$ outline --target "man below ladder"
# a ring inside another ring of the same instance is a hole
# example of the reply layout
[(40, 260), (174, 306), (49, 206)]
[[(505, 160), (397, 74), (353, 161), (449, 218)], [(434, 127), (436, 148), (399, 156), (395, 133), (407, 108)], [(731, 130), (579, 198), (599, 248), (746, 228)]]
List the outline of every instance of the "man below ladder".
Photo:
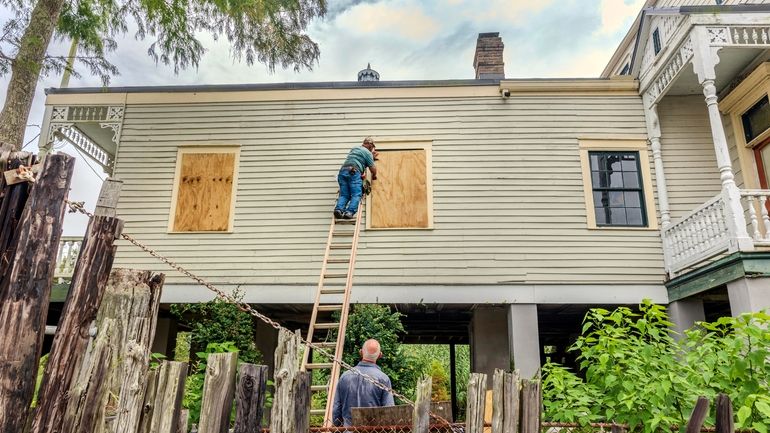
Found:
[(377, 174), (375, 163), (375, 158), (376, 154), (374, 140), (370, 137), (366, 137), (363, 141), (362, 146), (357, 146), (351, 149), (341, 167), (337, 177), (340, 192), (338, 200), (334, 210), (335, 219), (352, 219), (354, 218), (362, 196), (363, 178), (368, 167), (372, 174), (372, 180), (376, 180)]

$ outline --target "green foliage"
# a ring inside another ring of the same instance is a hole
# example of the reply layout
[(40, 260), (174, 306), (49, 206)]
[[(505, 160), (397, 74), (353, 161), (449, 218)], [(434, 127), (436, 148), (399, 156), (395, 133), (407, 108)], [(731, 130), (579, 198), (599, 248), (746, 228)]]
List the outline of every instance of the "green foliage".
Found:
[(39, 359), (39, 364), (36, 379), (36, 383), (32, 400), (30, 407), (36, 407), (39, 392), (42, 382), (43, 375), (49, 359), (49, 353), (47, 353)]
[(554, 421), (587, 423), (601, 420), (626, 423), (634, 430), (649, 433), (675, 425), (684, 426), (698, 396), (704, 395), (713, 401), (719, 392), (728, 393), (737, 409), (738, 427), (749, 427), (762, 432), (762, 426), (770, 424), (770, 399), (767, 395), (770, 375), (770, 316), (760, 313), (734, 318), (724, 318), (714, 323), (705, 323), (689, 332), (681, 342), (672, 338), (668, 319), (664, 307), (645, 301), (638, 312), (622, 307), (612, 311), (593, 309), (586, 316), (581, 335), (571, 349), (578, 352), (582, 378), (557, 364), (549, 362), (543, 367), (543, 393), (546, 418)]
[[(239, 360), (245, 362), (259, 364), (263, 357), (256, 347), (254, 339), (255, 331), (254, 321), (250, 314), (239, 309), (237, 305), (216, 299), (205, 303), (172, 304), (170, 308), (171, 313), (179, 318), (180, 322), (190, 328), (190, 348), (195, 353), (205, 351), (210, 343), (216, 343), (233, 342), (239, 351)], [(242, 294), (235, 292), (234, 297), (239, 300), (242, 298)]]
[(430, 364), (429, 370), (432, 383), (432, 388), (431, 397), (432, 401), (449, 401), (450, 397), (449, 386), (450, 388), (449, 378), (449, 374), (440, 361), (434, 359)]
[(152, 370), (158, 369), (160, 365), (161, 362), (167, 358), (164, 354), (160, 353), (151, 353), (150, 356), (150, 361), (149, 368)]
[[(415, 363), (420, 369), (420, 373), (432, 376), (434, 380), (434, 391), (436, 386), (436, 377), (433, 375), (435, 364), (439, 364), (447, 379), (447, 387), (451, 386), (449, 380), (450, 374), (450, 354), (449, 345), (426, 344), (404, 345), (405, 351), (416, 360)], [(454, 414), (456, 419), (463, 419), (466, 401), (467, 384), (470, 371), (470, 347), (467, 345), (455, 345), (457, 395), (458, 407), (460, 413)]]
[(222, 343), (211, 343), (202, 351), (196, 353), (196, 358), (192, 363), (190, 370), (192, 373), (188, 375), (185, 385), (182, 406), (189, 410), (189, 423), (199, 423), (201, 406), (208, 355), (214, 353), (227, 353), (240, 352), (233, 342), (224, 342)]

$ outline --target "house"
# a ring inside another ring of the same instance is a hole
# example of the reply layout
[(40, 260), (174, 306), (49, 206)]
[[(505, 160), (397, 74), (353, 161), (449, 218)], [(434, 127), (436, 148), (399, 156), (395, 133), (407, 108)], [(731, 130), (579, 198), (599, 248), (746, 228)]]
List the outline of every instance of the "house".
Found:
[[(124, 182), (118, 210), (128, 233), (219, 287), (242, 290), (246, 301), (290, 326), (306, 327), (337, 187), (334, 176), (348, 149), (371, 134), (382, 157), (358, 252), (353, 302), (390, 304), (407, 314), (408, 339), (414, 342), (470, 343), (474, 371), (486, 372), (513, 364), (525, 374), (535, 373), (545, 352), (561, 354), (579, 332), (582, 315), (591, 307), (639, 304), (644, 298), (669, 305), (674, 324), (681, 331), (699, 320), (770, 307), (770, 219), (768, 209), (770, 166), (770, 6), (742, 1), (649, 1), (598, 79), (505, 79), (502, 41), (497, 33), (480, 33), (474, 62), (475, 78), (465, 80), (383, 81), (367, 67), (356, 82), (48, 89), (42, 150), (46, 150), (56, 130)], [(201, 302), (213, 294), (128, 244), (122, 242), (114, 265), (167, 271), (162, 302)], [(272, 329), (260, 327), (256, 334), (264, 353), (275, 343)], [(170, 319), (161, 319), (160, 338), (173, 338), (174, 326)]]

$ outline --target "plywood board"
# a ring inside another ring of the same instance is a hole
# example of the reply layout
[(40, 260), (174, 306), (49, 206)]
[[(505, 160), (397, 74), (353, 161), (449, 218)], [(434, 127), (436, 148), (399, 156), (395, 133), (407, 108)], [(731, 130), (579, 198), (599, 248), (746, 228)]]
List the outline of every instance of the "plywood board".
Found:
[(225, 231), (229, 230), (235, 159), (235, 153), (181, 153), (181, 168), (178, 180), (178, 192), (174, 224), (174, 231)]
[(371, 219), (371, 228), (428, 228), (429, 217), (428, 212), (426, 151), (422, 149), (412, 149), (410, 150), (383, 150), (379, 152), (379, 159), (377, 163), (378, 179), (374, 182), (372, 191)]

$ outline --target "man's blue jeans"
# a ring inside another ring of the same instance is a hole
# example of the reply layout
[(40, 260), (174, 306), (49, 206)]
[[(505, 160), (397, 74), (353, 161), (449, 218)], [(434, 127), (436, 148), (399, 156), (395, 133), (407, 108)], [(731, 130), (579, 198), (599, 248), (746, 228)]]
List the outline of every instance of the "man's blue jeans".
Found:
[(361, 174), (358, 170), (352, 171), (348, 165), (340, 169), (337, 177), (340, 191), (339, 198), (334, 209), (343, 212), (348, 212), (355, 214), (358, 208), (362, 195), (362, 181)]

